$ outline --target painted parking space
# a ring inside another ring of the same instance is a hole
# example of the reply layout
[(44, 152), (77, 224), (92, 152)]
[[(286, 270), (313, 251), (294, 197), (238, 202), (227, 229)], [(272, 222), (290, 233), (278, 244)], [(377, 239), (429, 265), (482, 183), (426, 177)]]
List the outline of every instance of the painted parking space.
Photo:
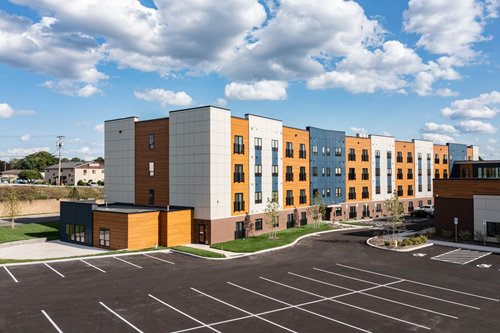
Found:
[(450, 251), (431, 258), (432, 260), (436, 260), (456, 264), (465, 265), (482, 258), (487, 256), (491, 254), (491, 252), (486, 252), (469, 250), (461, 249), (457, 249)]

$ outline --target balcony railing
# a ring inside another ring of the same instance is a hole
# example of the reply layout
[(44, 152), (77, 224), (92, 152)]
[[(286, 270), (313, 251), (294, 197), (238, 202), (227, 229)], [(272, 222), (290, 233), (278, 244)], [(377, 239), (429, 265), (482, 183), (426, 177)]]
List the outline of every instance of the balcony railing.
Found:
[(305, 159), (306, 157), (306, 151), (304, 150), (299, 150), (299, 158)]
[(369, 155), (363, 154), (361, 156), (361, 160), (364, 162), (368, 162), (369, 160)]
[(435, 164), (439, 164), (440, 163), (440, 159), (435, 159), (434, 162)]
[(293, 158), (293, 149), (286, 149), (285, 152), (285, 156), (288, 158)]
[(397, 163), (403, 163), (403, 157), (402, 156), (398, 156), (397, 159)]
[(245, 182), (245, 174), (243, 173), (238, 172), (234, 172), (234, 182), (236, 183)]
[(234, 154), (244, 154), (244, 144), (242, 144), (234, 143), (234, 145), (233, 150)]
[(414, 195), (414, 191), (412, 190), (408, 190), (407, 193), (408, 196), (413, 196)]
[(412, 157), (408, 157), (407, 159), (407, 163), (413, 163), (413, 158)]
[(306, 173), (299, 173), (299, 181), (306, 181), (307, 179)]
[(356, 154), (348, 154), (348, 161), (356, 161)]
[(401, 197), (404, 195), (403, 190), (398, 190), (397, 193), (398, 196)]
[(407, 175), (407, 179), (410, 179), (408, 180), (413, 179), (413, 173), (408, 173)]
[(307, 202), (307, 196), (303, 195), (305, 196), (299, 196), (299, 203), (302, 204), (306, 204)]
[(354, 173), (349, 173), (348, 176), (348, 180), (356, 180), (356, 174)]
[(234, 204), (234, 212), (244, 211), (245, 203), (245, 201), (235, 201)]
[(293, 181), (294, 177), (293, 178), (293, 173), (286, 173), (286, 181), (290, 182)]
[(403, 178), (403, 174), (402, 173), (398, 173), (397, 175), (397, 179), (400, 180), (404, 179)]
[(448, 162), (448, 160), (447, 159), (443, 159), (443, 164), (447, 164)]
[(369, 180), (369, 174), (367, 173), (362, 173), (361, 178), (363, 180)]
[(362, 192), (362, 199), (368, 199), (369, 197), (369, 192)]
[(354, 192), (350, 192), (348, 195), (349, 200), (355, 200), (356, 198), (356, 193)]
[(286, 205), (289, 206), (293, 205), (294, 203), (294, 197), (286, 197)]

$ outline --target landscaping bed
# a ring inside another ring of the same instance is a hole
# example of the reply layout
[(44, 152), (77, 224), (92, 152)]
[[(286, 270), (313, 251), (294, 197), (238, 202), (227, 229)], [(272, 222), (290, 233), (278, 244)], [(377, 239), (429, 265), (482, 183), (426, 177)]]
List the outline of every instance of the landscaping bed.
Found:
[(244, 253), (251, 253), (263, 250), (277, 247), (289, 244), (293, 242), (298, 238), (305, 235), (317, 232), (333, 230), (339, 228), (326, 223), (322, 223), (317, 227), (310, 225), (303, 226), (280, 231), (277, 232), (277, 239), (270, 239), (269, 234), (265, 234), (257, 236), (240, 239), (211, 245), (212, 248), (233, 252)]

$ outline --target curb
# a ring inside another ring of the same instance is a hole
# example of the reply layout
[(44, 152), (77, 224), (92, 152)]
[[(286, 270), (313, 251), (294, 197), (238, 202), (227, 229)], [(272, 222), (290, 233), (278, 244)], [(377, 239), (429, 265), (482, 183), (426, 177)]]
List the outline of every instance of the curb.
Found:
[[(171, 250), (167, 249), (163, 250), (157, 250), (145, 251), (126, 253), (122, 253), (103, 255), (92, 255), (75, 257), (71, 258), (49, 259), (41, 259), (36, 261), (24, 262), (12, 263), (0, 264), (0, 267), (21, 266), (25, 265), (38, 264), (50, 263), (61, 262), (78, 261), (83, 259), (88, 260), (104, 258), (126, 256), (137, 255), (155, 253), (171, 253)], [(30, 260), (29, 258), (25, 260)]]
[[(189, 256), (201, 259), (213, 260), (216, 261), (225, 260), (229, 259), (228, 257), (224, 258), (218, 258), (206, 257), (202, 256), (187, 252), (171, 249), (170, 251), (173, 253), (177, 253), (177, 254)], [(215, 252), (214, 252), (212, 253), (217, 253)]]
[(372, 237), (367, 240), (366, 243), (369, 246), (377, 249), (395, 252), (406, 253), (425, 248), (435, 245), (432, 243), (427, 243), (417, 246), (409, 248), (404, 249), (400, 249), (388, 248), (389, 247), (375, 245), (370, 243), (371, 240), (378, 237)]
[(18, 245), (23, 245), (32, 244), (48, 242), (46, 237), (43, 238), (37, 238), (25, 240), (16, 241), (4, 243), (0, 244), (0, 249)]

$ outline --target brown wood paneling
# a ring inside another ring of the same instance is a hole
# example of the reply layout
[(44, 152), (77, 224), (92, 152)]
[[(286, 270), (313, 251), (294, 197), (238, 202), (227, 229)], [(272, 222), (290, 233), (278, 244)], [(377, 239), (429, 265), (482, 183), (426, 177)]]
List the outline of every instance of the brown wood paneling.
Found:
[[(283, 205), (285, 208), (300, 207), (308, 206), (311, 198), (309, 198), (310, 189), (309, 160), (309, 153), (308, 149), (309, 145), (309, 131), (287, 127), (283, 127), (283, 143), (282, 147), (283, 155)], [(286, 194), (289, 189), (293, 191), (294, 204), (287, 206), (286, 203)], [(286, 142), (291, 142), (293, 146), (293, 157), (286, 157)], [(293, 173), (293, 181), (286, 181), (286, 167), (291, 165)], [(299, 158), (300, 144), (305, 144), (306, 148), (306, 158)], [(299, 175), (300, 173), (300, 167), (305, 167), (306, 173), (306, 181), (300, 181)], [(305, 190), (306, 198), (306, 204), (300, 204), (300, 189)], [(331, 170), (331, 176), (334, 177), (334, 170)], [(331, 193), (332, 197), (335, 194)]]
[(128, 250), (135, 250), (154, 247), (155, 245), (159, 244), (159, 212), (149, 212), (145, 213), (129, 214), (128, 223)]
[(103, 247), (99, 245), (99, 228), (105, 228), (110, 229), (110, 244), (109, 249), (114, 250), (124, 249), (128, 248), (128, 214), (124, 214), (109, 212), (93, 211), (93, 246), (98, 247)]
[[(155, 190), (155, 200), (154, 205), (164, 207), (169, 205), (169, 119), (156, 119), (156, 120), (136, 122), (135, 125), (136, 134), (135, 151), (135, 205), (149, 205), (149, 189)], [(155, 149), (149, 149), (149, 134), (155, 134)], [(149, 162), (155, 162), (155, 172), (153, 177), (149, 176)]]
[(193, 230), (192, 229), (194, 216), (193, 210), (187, 210), (168, 212), (167, 233), (167, 246), (171, 247), (174, 246), (189, 244), (191, 243), (192, 235)]
[(469, 231), (473, 236), (474, 232), (474, 208), (473, 199), (453, 198), (447, 198), (437, 197), (435, 200), (435, 225), (437, 233), (441, 236), (443, 230), (454, 232), (455, 227), (453, 222), (455, 217), (459, 218), (459, 223), (457, 227), (457, 231), (465, 230)]
[(500, 195), (500, 179), (449, 179), (445, 180), (434, 180), (434, 198), (455, 198), (472, 199), (474, 195)]
[[(372, 191), (372, 185), (371, 180), (375, 177), (371, 173), (371, 161), (373, 157), (371, 154), (371, 138), (363, 138), (346, 136), (345, 140), (346, 146), (345, 158), (346, 164), (346, 168), (344, 177), (346, 184), (345, 194), (347, 203), (348, 202), (370, 201), (373, 194)], [(349, 161), (348, 157), (349, 149), (354, 149), (356, 156), (356, 161)], [(350, 168), (355, 168), (356, 179), (350, 181), (348, 177)], [(367, 167), (369, 175), (369, 180), (362, 180), (362, 169)], [(356, 194), (356, 199), (349, 199), (349, 188), (354, 186)], [(363, 149), (368, 150), (369, 161), (362, 161), (362, 153)], [(365, 199), (362, 199), (362, 193), (363, 187), (368, 187), (369, 197)]]
[[(250, 177), (249, 170), (249, 149), (250, 145), (249, 140), (249, 129), (248, 120), (246, 119), (231, 117), (231, 154), (232, 158), (231, 169), (231, 209), (232, 215), (244, 215), (249, 209), (249, 203), (250, 199), (249, 194), (249, 181)], [(243, 193), (244, 207), (243, 211), (235, 212), (233, 210), (233, 204), (235, 196), (235, 193)], [(233, 149), (234, 137), (237, 135), (243, 137), (244, 150), (244, 154), (235, 154)], [(234, 166), (237, 164), (243, 164), (243, 171), (245, 175), (244, 182), (234, 183)]]
[[(415, 182), (416, 176), (414, 168), (414, 161), (408, 164), (407, 160), (408, 152), (411, 152), (414, 159), (415, 159), (415, 155), (414, 142), (395, 141), (395, 148), (396, 156), (393, 157), (396, 162), (395, 167), (395, 173), (393, 176), (395, 180), (395, 184), (396, 186), (394, 190), (398, 190), (398, 186), (402, 186), (403, 192), (403, 196), (400, 198), (413, 198), (415, 194)], [(401, 152), (403, 157), (403, 161), (398, 163), (397, 160), (398, 152)], [(398, 169), (402, 169), (403, 179), (397, 179)], [(412, 184), (413, 190), (413, 195), (408, 195), (408, 186)], [(413, 175), (413, 179), (408, 179), (408, 170), (412, 169)]]

